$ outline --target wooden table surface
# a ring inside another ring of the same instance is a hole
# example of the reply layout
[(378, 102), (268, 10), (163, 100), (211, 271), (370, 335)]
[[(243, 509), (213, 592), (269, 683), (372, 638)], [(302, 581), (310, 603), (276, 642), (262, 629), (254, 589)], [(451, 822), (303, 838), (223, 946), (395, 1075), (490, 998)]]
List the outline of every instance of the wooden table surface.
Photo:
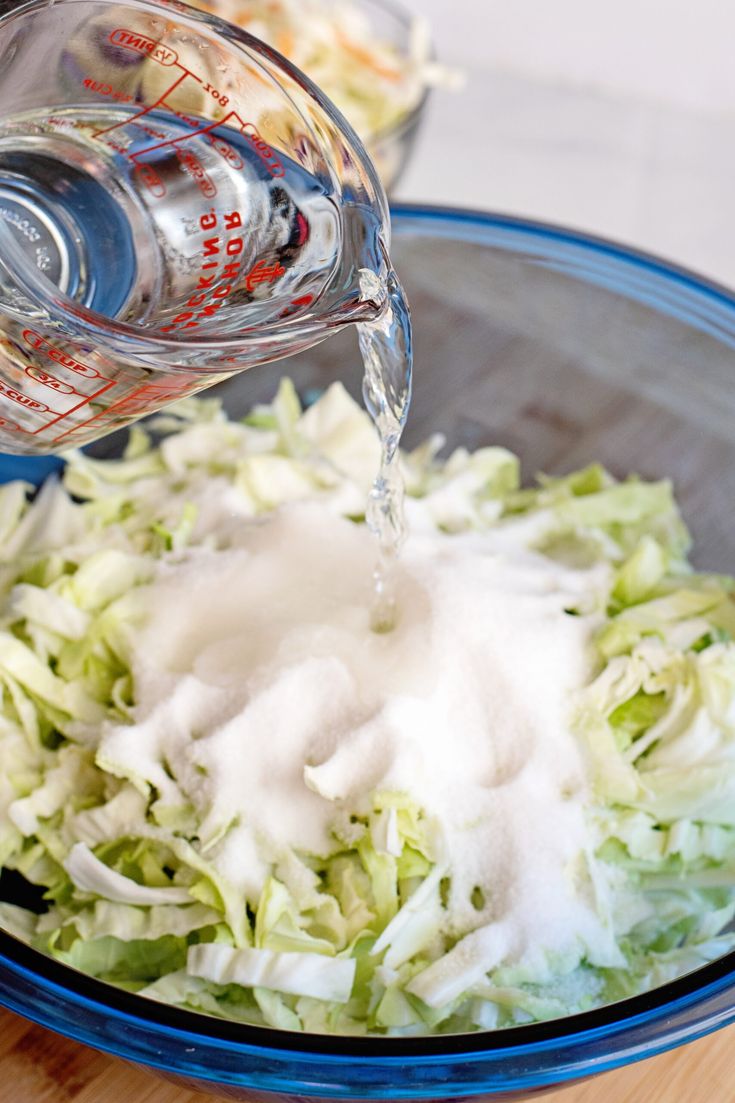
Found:
[[(185, 1103), (214, 1103), (216, 1096), (179, 1088), (148, 1072), (58, 1036), (4, 1010), (0, 1014), (0, 1103)], [(534, 1099), (550, 1103), (733, 1103), (735, 1099), (735, 1026), (663, 1055)]]

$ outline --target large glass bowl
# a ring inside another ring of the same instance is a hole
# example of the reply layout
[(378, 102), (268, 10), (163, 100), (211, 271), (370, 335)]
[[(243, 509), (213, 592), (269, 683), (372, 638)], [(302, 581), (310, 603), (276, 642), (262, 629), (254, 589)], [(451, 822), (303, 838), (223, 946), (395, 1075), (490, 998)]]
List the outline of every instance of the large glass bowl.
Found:
[[(647, 478), (672, 477), (687, 520), (694, 533), (697, 564), (725, 571), (735, 569), (735, 523), (730, 505), (735, 487), (735, 295), (665, 263), (573, 232), (492, 215), (402, 207), (394, 211), (394, 258), (412, 303), (416, 338), (415, 400), (407, 434), (409, 444), (440, 428), (452, 445), (504, 444), (521, 453), (527, 479), (539, 470), (562, 472), (599, 459), (620, 476), (634, 470)], [(472, 1035), (406, 1039), (353, 1039), (291, 1034), (216, 1020), (154, 1003), (85, 977), (21, 945), (8, 935), (0, 935), (0, 1002), (22, 1015), (71, 1037), (227, 1097), (253, 1101), (311, 1098), (376, 1099), (524, 1098), (551, 1087), (653, 1055), (735, 1021), (735, 953), (647, 994), (559, 1021)], [(272, 396), (278, 377), (288, 371), (306, 399), (337, 377), (358, 394), (361, 374), (354, 333), (346, 332), (298, 358), (247, 373), (219, 388), (232, 413)], [(55, 462), (1, 458), (0, 475), (39, 479)], [(97, 454), (111, 454), (121, 446), (119, 436), (95, 444)]]

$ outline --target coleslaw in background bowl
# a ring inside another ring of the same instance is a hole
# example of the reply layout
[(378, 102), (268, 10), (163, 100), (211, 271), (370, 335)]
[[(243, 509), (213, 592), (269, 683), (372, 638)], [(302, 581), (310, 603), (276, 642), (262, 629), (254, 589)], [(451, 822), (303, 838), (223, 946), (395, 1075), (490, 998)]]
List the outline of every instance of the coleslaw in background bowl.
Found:
[[(568, 472), (584, 460), (601, 459), (619, 475), (636, 468), (648, 479), (672, 474), (707, 568), (724, 567), (732, 540), (714, 503), (708, 507), (696, 475), (713, 463), (720, 479), (726, 479), (727, 408), (716, 386), (732, 357), (728, 296), (654, 262), (566, 233), (488, 217), (407, 210), (396, 220), (397, 250), (416, 314), (418, 342), (424, 317), (429, 392), (421, 403), (419, 386), (413, 435), (417, 444), (431, 427), (445, 430), (451, 442), (477, 447), (492, 440), (512, 447), (539, 468)], [(233, 1034), (226, 1024), (203, 1026), (200, 1017), (178, 1018), (176, 1010), (151, 1008), (141, 1015), (160, 1050), (162, 1021), (169, 1024), (173, 1049), (182, 1023), (205, 1032), (193, 1046), (192, 1064), (177, 1071), (270, 1090), (289, 1069), (291, 1093), (321, 1096), (430, 1098), (526, 1089), (647, 1054), (727, 1020), (733, 984), (726, 957), (646, 995), (556, 1021), (471, 1037), (351, 1039), (334, 1048), (325, 1037), (299, 1040), (289, 1034), (289, 1054), (277, 1057), (283, 1042), (261, 1030)], [(345, 341), (294, 364), (297, 388), (305, 394), (340, 374), (355, 389), (354, 355)], [(5, 960), (9, 1002), (21, 1000), (29, 965), (47, 979), (64, 977), (63, 965), (35, 961), (31, 952), (19, 950)], [(242, 410), (270, 395), (276, 372), (244, 376), (232, 401)], [(101, 1043), (92, 1003), (101, 997), (94, 981), (79, 979), (84, 1037)], [(117, 1014), (125, 1008), (126, 1038), (141, 1060), (133, 996), (112, 994), (102, 997)], [(699, 369), (711, 386), (701, 388), (700, 403), (674, 392), (687, 392), (684, 371), (695, 348)], [(580, 456), (576, 417), (594, 418), (596, 409), (606, 411), (605, 428), (591, 432)], [(49, 1005), (65, 995), (43, 982), (31, 1014), (49, 1023)], [(649, 438), (630, 434), (642, 413), (648, 416)], [(451, 378), (442, 373), (453, 349), (456, 357)], [(661, 453), (672, 425), (677, 428), (670, 450)], [(567, 411), (570, 379), (574, 381), (574, 409)], [(171, 1057), (152, 1059), (172, 1071)], [(430, 275), (442, 272), (441, 294)]]
[(363, 141), (387, 191), (395, 186), (411, 153), (432, 88), (456, 89), (461, 83), (461, 75), (435, 60), (428, 23), (423, 18), (411, 14), (396, 0), (198, 0), (194, 5), (242, 28), (271, 45), (307, 74), (341, 110)]

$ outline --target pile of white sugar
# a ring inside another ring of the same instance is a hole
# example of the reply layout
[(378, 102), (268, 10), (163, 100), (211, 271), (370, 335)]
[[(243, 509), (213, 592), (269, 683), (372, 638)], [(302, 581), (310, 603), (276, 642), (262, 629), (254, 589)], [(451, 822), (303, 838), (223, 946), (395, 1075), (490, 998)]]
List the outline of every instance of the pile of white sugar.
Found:
[(381, 636), (369, 630), (374, 540), (366, 528), (341, 518), (317, 502), (300, 502), (243, 525), (235, 546), (222, 551), (194, 547), (176, 562), (166, 564), (143, 594), (148, 619), (135, 642), (135, 724), (106, 730), (99, 757), (154, 784), (162, 805), (193, 805), (202, 824), (199, 841), (222, 876), (255, 905), (271, 866), (287, 848), (325, 856), (341, 848), (330, 829), (341, 812), (369, 810), (375, 790), (405, 791), (438, 823), (439, 854), (448, 882), (446, 930), (465, 937), (453, 951), (478, 978), (499, 962), (537, 963), (538, 954), (580, 952), (602, 965), (616, 955), (587, 871), (586, 857), (593, 847), (586, 815), (590, 787), (583, 753), (571, 729), (572, 695), (594, 676), (591, 639), (597, 620), (565, 611), (601, 588), (600, 574), (563, 567), (507, 538), (412, 531), (398, 564), (399, 624)]

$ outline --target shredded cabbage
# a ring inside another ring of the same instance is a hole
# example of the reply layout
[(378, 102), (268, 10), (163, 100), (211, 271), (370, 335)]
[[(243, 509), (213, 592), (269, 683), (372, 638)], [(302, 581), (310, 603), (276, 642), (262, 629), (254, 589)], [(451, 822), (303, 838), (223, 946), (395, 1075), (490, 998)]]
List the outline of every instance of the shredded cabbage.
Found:
[(419, 104), (428, 87), (456, 88), (461, 82), (458, 73), (433, 60), (428, 23), (415, 15), (408, 23), (407, 43), (399, 46), (364, 6), (351, 0), (197, 0), (194, 5), (242, 28), (275, 48), (309, 76), (343, 113), (366, 143), (370, 153), (378, 157), (378, 167), (382, 169), (380, 141), (388, 131), (402, 123)]
[[(211, 527), (206, 510), (211, 495), (232, 503), (232, 530), (296, 498), (316, 498), (359, 525), (376, 463), (376, 442), (366, 417), (337, 383), (305, 412), (287, 379), (273, 402), (230, 422), (215, 400), (188, 400), (132, 433), (123, 458), (103, 461), (71, 452), (61, 483), (51, 479), (35, 497), (22, 482), (0, 487), (0, 863), (7, 872), (0, 921), (8, 931), (69, 965), (144, 995), (221, 1017), (292, 1030), (399, 1034), (486, 1029), (581, 1011), (661, 984), (729, 950), (735, 942), (735, 583), (729, 577), (694, 572), (687, 559), (689, 540), (668, 482), (617, 481), (598, 465), (522, 490), (517, 459), (504, 449), (458, 450), (442, 461), (438, 437), (402, 458), (413, 522), (452, 532), (512, 531), (539, 553), (568, 563), (602, 564), (608, 580), (601, 607), (568, 609), (598, 615), (597, 673), (570, 703), (570, 723), (588, 753), (593, 795), (588, 807), (589, 845), (573, 875), (611, 926), (608, 945), (562, 958), (543, 951), (522, 962), (504, 957), (496, 923), (460, 933), (447, 928), (444, 900), (452, 874), (429, 815), (404, 794), (373, 792), (366, 807), (335, 809), (333, 853), (326, 858), (292, 850), (273, 859), (260, 899), (246, 900), (210, 857), (231, 824), (198, 822), (167, 771), (153, 772), (122, 745), (101, 750), (100, 731), (130, 722), (136, 706), (131, 661), (136, 627), (145, 622), (144, 584), (190, 545), (227, 546), (228, 526)], [(19, 876), (43, 893), (39, 909), (20, 907), (13, 895)], [(328, 795), (329, 778), (309, 767), (305, 783)]]

